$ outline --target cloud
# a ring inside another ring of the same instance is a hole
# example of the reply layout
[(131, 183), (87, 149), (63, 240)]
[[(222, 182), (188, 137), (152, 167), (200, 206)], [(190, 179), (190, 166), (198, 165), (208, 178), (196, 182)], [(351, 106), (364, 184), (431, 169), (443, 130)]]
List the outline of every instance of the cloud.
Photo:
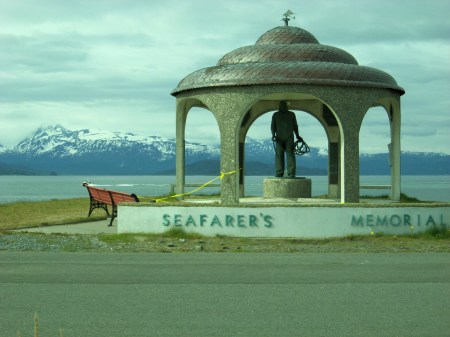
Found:
[[(387, 0), (344, 0), (337, 2), (319, 0), (298, 5), (288, 1), (261, 0), (257, 2), (246, 0), (212, 1), (202, 0), (180, 1), (174, 0), (154, 1), (100, 0), (94, 1), (25, 0), (0, 2), (0, 143), (10, 146), (42, 124), (58, 123), (69, 128), (95, 127), (113, 131), (126, 131), (175, 137), (175, 98), (169, 94), (185, 76), (199, 69), (215, 65), (222, 56), (237, 48), (253, 44), (265, 31), (282, 24), (282, 14), (289, 8), (297, 14), (290, 24), (304, 28), (316, 36), (321, 43), (344, 49), (355, 57), (361, 65), (377, 68), (390, 73), (407, 92), (402, 98), (402, 147), (413, 151), (418, 141), (426, 147), (449, 153), (450, 129), (447, 117), (450, 103), (447, 92), (450, 87), (450, 21), (446, 18), (450, 8), (449, 1), (431, 0), (425, 5), (417, 0), (394, 2)], [(219, 137), (216, 122), (208, 118), (196, 117), (193, 113), (188, 116), (188, 134), (192, 141), (216, 142)], [(384, 119), (369, 122), (363, 125), (367, 133), (364, 147), (373, 151), (385, 151), (385, 144), (377, 146), (389, 131)], [(324, 129), (306, 114), (300, 114), (304, 133), (314, 143), (326, 146)], [(255, 138), (267, 138), (268, 113), (255, 122), (248, 134)]]

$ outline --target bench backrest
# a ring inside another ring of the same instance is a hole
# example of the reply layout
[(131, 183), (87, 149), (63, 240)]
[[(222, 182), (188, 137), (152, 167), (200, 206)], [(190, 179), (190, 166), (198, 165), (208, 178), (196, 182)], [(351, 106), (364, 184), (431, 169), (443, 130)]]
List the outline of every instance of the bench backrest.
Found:
[(94, 200), (97, 200), (106, 204), (112, 205), (113, 203), (113, 201), (110, 194), (108, 190), (93, 187), (86, 185), (87, 190), (88, 188), (89, 193)]
[(139, 202), (138, 197), (134, 194), (129, 194), (121, 192), (108, 190), (103, 189), (94, 187), (87, 184), (82, 184), (87, 188), (90, 195), (94, 200), (97, 200), (106, 204), (112, 205), (116, 205), (122, 202)]
[(128, 194), (120, 192), (114, 191), (109, 191), (114, 203), (116, 205), (122, 202), (139, 202), (139, 201), (138, 197), (134, 194)]

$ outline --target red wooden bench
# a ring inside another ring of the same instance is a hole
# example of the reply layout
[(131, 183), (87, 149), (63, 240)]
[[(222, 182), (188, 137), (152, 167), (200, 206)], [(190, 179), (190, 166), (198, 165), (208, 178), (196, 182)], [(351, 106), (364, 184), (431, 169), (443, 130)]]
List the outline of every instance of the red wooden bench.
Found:
[(94, 209), (99, 208), (104, 209), (109, 216), (108, 204), (112, 207), (112, 212), (110, 221), (109, 226), (112, 226), (113, 221), (117, 216), (117, 204), (124, 202), (140, 202), (138, 197), (134, 194), (128, 194), (126, 193), (98, 188), (90, 185), (86, 182), (83, 182), (83, 186), (87, 188), (90, 198), (90, 206), (88, 216), (89, 217)]

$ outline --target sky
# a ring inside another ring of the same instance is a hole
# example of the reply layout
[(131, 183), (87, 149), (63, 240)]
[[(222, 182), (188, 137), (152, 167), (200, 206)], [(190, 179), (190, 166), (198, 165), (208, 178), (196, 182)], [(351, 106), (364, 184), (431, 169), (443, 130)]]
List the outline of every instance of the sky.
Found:
[[(0, 144), (13, 147), (39, 127), (59, 124), (70, 130), (90, 128), (175, 138), (175, 122), (176, 100), (170, 93), (185, 76), (199, 69), (214, 66), (223, 55), (242, 46), (253, 45), (259, 37), (272, 28), (283, 25), (282, 16), (289, 8), (296, 14), (289, 24), (311, 32), (321, 43), (342, 49), (353, 55), (360, 64), (388, 72), (407, 93), (401, 97), (402, 116), (401, 137), (402, 150), (409, 151), (450, 153), (450, 37), (450, 0), (339, 0), (292, 1), (276, 0), (151, 0), (0, 0)], [(390, 141), (389, 124), (386, 112), (380, 108), (369, 109), (361, 130), (360, 153), (386, 153)], [(209, 111), (194, 108), (188, 115), (186, 140), (206, 144), (219, 143), (219, 127)], [(301, 135), (311, 147), (327, 147), (325, 132), (316, 120), (304, 112), (296, 111)], [(270, 139), (270, 112), (258, 119), (249, 130), (248, 136), (257, 139)]]

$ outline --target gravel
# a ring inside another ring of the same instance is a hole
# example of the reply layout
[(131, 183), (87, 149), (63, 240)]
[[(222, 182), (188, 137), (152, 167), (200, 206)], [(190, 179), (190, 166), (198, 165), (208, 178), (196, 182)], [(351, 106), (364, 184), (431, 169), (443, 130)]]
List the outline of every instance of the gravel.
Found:
[(88, 234), (54, 234), (7, 232), (0, 234), (0, 251), (88, 252), (203, 252), (278, 252), (301, 253), (357, 252), (363, 253), (380, 252), (450, 252), (450, 239), (441, 239), (403, 236), (399, 237), (392, 236), (352, 237), (316, 240), (296, 239), (235, 238), (227, 237), (177, 238), (140, 234), (133, 235), (101, 234), (92, 235)]
[(97, 236), (85, 235), (60, 235), (13, 233), (15, 234), (6, 234), (0, 235), (0, 251), (71, 251), (100, 251), (108, 249), (108, 245), (100, 240)]

